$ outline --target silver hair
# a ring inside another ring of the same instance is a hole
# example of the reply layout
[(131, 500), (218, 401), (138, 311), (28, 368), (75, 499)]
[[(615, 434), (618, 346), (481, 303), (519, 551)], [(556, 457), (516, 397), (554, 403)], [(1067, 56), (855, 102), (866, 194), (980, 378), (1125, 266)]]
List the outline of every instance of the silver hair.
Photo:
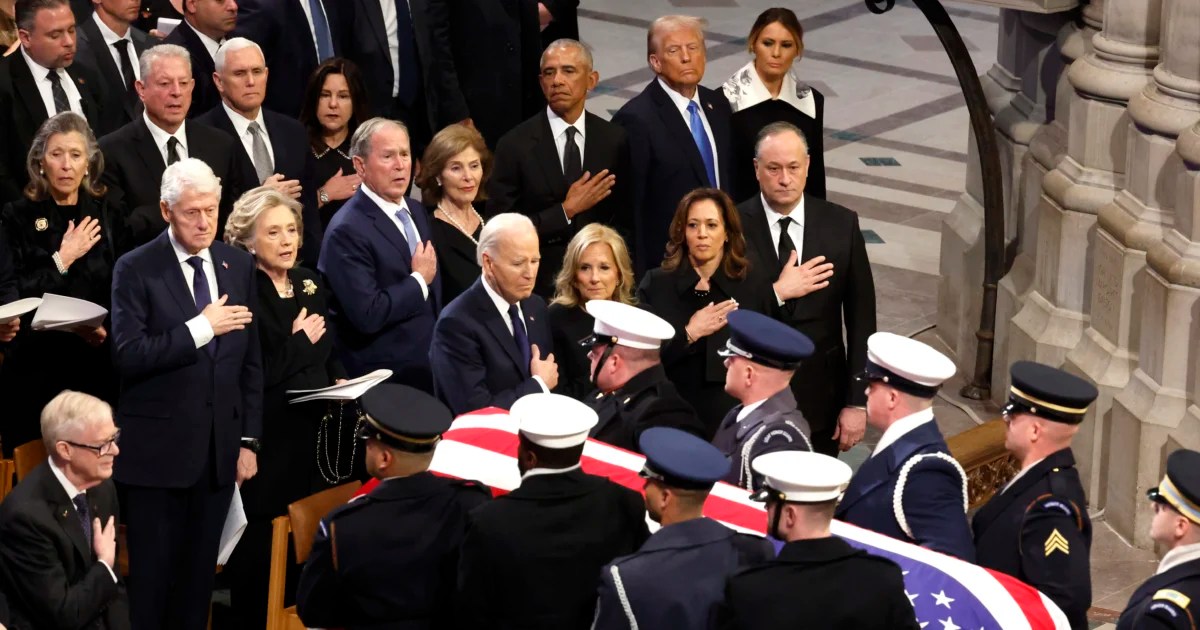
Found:
[(215, 71), (219, 74), (223, 74), (227, 56), (228, 54), (249, 48), (255, 49), (263, 57), (265, 65), (265, 55), (259, 45), (252, 40), (242, 37), (236, 37), (227, 40), (219, 47), (214, 57), (214, 61)]
[(40, 414), (40, 426), (43, 442), (48, 454), (55, 454), (55, 444), (60, 440), (78, 441), (81, 431), (91, 424), (100, 422), (112, 416), (112, 407), (104, 401), (88, 394), (69, 390), (64, 390), (47, 403)]
[(189, 157), (181, 160), (167, 167), (163, 174), (160, 189), (160, 199), (166, 202), (169, 208), (174, 208), (185, 193), (190, 192), (206, 194), (210, 193), (220, 197), (222, 188), (220, 180), (206, 163), (198, 159)]
[(186, 62), (187, 69), (191, 72), (191, 55), (184, 47), (172, 44), (160, 44), (147, 49), (139, 58), (140, 75), (143, 82), (148, 82), (154, 64), (163, 59), (174, 58), (181, 59)]
[(388, 126), (397, 127), (409, 135), (408, 129), (405, 124), (399, 121), (381, 117), (376, 117), (363, 122), (354, 133), (351, 140), (350, 153), (351, 158), (358, 157), (365, 160), (371, 151), (371, 145), (374, 135), (379, 131)]
[(568, 38), (561, 38), (550, 43), (546, 48), (542, 54), (539, 66), (545, 64), (546, 57), (552, 50), (567, 49), (572, 49), (578, 51), (580, 55), (584, 58), (589, 70), (594, 70), (594, 60), (591, 48), (586, 44), (577, 40)]
[[(224, 239), (226, 243), (250, 252), (254, 241), (257, 221), (264, 211), (281, 206), (287, 207), (295, 218), (298, 234), (303, 234), (302, 205), (294, 199), (267, 186), (261, 186), (245, 193), (233, 204), (233, 208), (225, 226)], [(302, 244), (302, 235), (297, 243), (298, 249)]]
[(647, 33), (647, 55), (656, 53), (658, 47), (657, 43), (662, 33), (688, 29), (698, 32), (703, 41), (707, 24), (705, 19), (699, 17), (684, 15), (666, 15), (655, 19), (651, 24)]
[(49, 178), (43, 171), (43, 162), (50, 139), (59, 134), (79, 133), (84, 140), (87, 157), (87, 164), (84, 176), (81, 181), (80, 188), (95, 197), (103, 196), (107, 189), (99, 180), (100, 175), (104, 170), (104, 158), (94, 134), (83, 116), (67, 111), (48, 118), (39, 128), (31, 142), (26, 162), (26, 169), (30, 182), (25, 189), (31, 199), (39, 200), (47, 198), (50, 189)]
[(499, 214), (488, 220), (486, 224), (481, 231), (477, 248), (477, 262), (482, 268), (484, 252), (494, 257), (496, 248), (505, 235), (517, 230), (537, 232), (531, 220), (525, 215), (511, 212)]
[(800, 139), (804, 147), (805, 156), (809, 154), (809, 147), (807, 138), (803, 131), (794, 124), (784, 121), (777, 121), (768, 124), (761, 129), (757, 135), (754, 147), (754, 155), (755, 159), (759, 159), (761, 145), (767, 139), (774, 136), (790, 132), (796, 134)]

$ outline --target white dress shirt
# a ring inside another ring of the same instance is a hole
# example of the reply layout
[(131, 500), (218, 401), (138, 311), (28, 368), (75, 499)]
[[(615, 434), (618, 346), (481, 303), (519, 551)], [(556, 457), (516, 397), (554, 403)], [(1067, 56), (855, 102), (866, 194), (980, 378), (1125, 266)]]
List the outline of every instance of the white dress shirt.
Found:
[(909, 415), (897, 421), (885, 430), (872, 453), (873, 458), (908, 433), (926, 423), (934, 420), (934, 412), (932, 408), (928, 408)]
[(766, 402), (767, 398), (766, 398), (744, 406), (738, 413), (735, 420), (740, 423), (743, 420), (759, 407)]
[[(781, 235), (780, 219), (786, 216), (793, 220), (788, 227), (788, 233), (794, 244), (798, 262), (803, 262), (803, 243), (805, 216), (805, 206), (803, 196), (787, 215), (775, 211), (768, 203), (765, 197), (760, 193), (765, 216), (771, 235), (771, 240), (777, 252)], [(780, 260), (781, 265), (787, 260)]]
[(713, 152), (714, 166), (714, 173), (718, 181), (712, 183), (712, 187), (716, 188), (720, 186), (720, 178), (719, 155), (717, 145), (703, 105), (699, 99), (699, 86), (690, 100), (674, 90), (660, 77), (656, 79), (680, 112), (686, 127), (691, 130), (691, 116), (688, 110), (688, 105), (691, 101), (696, 103), (704, 129)]
[[(51, 117), (57, 114), (53, 98), (52, 85), (48, 77), (52, 70), (44, 67), (33, 60), (27, 53), (23, 45), (18, 48), (29, 69), (47, 112), (47, 116)], [(53, 69), (57, 76), (66, 96), (70, 110), (84, 116), (81, 100), (81, 95), (74, 81), (63, 68)]]
[[(191, 25), (185, 19), (183, 23), (197, 35), (212, 59), (215, 61), (215, 55), (220, 46), (224, 43), (224, 38), (220, 41), (214, 40), (198, 30)], [(193, 77), (198, 81), (204, 79), (200, 77)], [(211, 82), (211, 77), (206, 78)]]
[(567, 468), (556, 469), (544, 468), (535, 468), (527, 470), (521, 477), (522, 481), (530, 477), (542, 475), (549, 475), (562, 474), (581, 469), (581, 463), (577, 464)]
[(1002, 494), (1010, 488), (1031, 469), (1041, 463), (1046, 458), (1042, 458), (1021, 469), (997, 494)]
[(162, 158), (165, 166), (168, 162), (168, 143), (170, 138), (173, 137), (177, 139), (179, 143), (178, 152), (180, 159), (189, 157), (186, 132), (186, 119), (180, 126), (174, 134), (170, 134), (153, 123), (148, 117), (145, 111), (143, 111), (143, 119)]
[(114, 45), (119, 41), (128, 41), (126, 48), (128, 58), (132, 66), (134, 75), (133, 80), (140, 80), (140, 70), (138, 56), (128, 30), (124, 36), (118, 35), (101, 20), (98, 12), (94, 12), (92, 17), (102, 36), (107, 50), (114, 62), (119, 74), (124, 79), (122, 72), (122, 64), (119, 51)]
[[(301, 7), (305, 15), (309, 27), (309, 31), (312, 35), (313, 43), (317, 56), (317, 62), (321, 61), (319, 57), (320, 53), (311, 9), (308, 0), (295, 0)], [(318, 2), (319, 7), (326, 19), (326, 24), (328, 24), (328, 15), (325, 11), (322, 3)], [(331, 36), (332, 39), (332, 31)]]
[[(194, 297), (194, 285), (195, 269), (186, 261), (195, 255), (201, 258), (209, 290), (210, 299), (215, 302), (219, 297), (215, 268), (210, 249), (205, 249), (196, 254), (191, 254), (186, 251), (173, 234), (173, 229), (169, 227), (168, 232), (169, 239), (180, 265), (187, 287), (188, 295)], [(185, 322), (193, 339), (196, 348), (200, 348), (206, 345), (214, 339), (215, 333), (208, 319), (202, 313)]]
[(413, 71), (413, 69), (400, 69), (399, 52), (398, 21), (395, 0), (379, 0), (382, 12), (384, 30), (388, 44), (389, 58), (393, 68), (393, 75), (392, 98), (398, 97), (400, 81), (400, 71)]
[(1177, 566), (1200, 558), (1200, 543), (1195, 544), (1181, 545), (1170, 550), (1164, 555), (1157, 568), (1156, 575), (1161, 574)]
[(260, 106), (256, 119), (250, 120), (228, 106), (226, 102), (222, 100), (222, 105), (233, 125), (237, 136), (245, 149), (247, 156), (253, 158), (254, 154), (253, 140), (254, 136), (249, 130), (249, 126), (253, 121), (258, 123), (261, 135), (272, 164), (276, 162), (270, 138), (264, 118), (262, 109)]
[[(49, 468), (64, 490), (69, 498), (73, 500), (77, 495), (84, 494), (86, 501), (86, 494), (78, 489), (66, 478), (65, 474), (57, 467), (52, 458), (48, 458)], [(106, 562), (102, 560), (98, 560), (108, 571), (114, 582), (119, 582), (112, 567)], [(100, 534), (97, 532), (93, 531), (93, 536)], [(98, 516), (93, 515), (94, 519)], [(73, 507), (76, 511), (78, 509)]]
[[(412, 224), (413, 231), (417, 234), (419, 240), (424, 240), (408, 206), (405, 198), (401, 198), (401, 202), (396, 204), (384, 199), (371, 190), (369, 186), (365, 184), (359, 188), (367, 197), (373, 201), (397, 228), (403, 240), (407, 241), (407, 234), (403, 223), (395, 214), (401, 210), (407, 214)], [(424, 298), (428, 300), (428, 285), (427, 281), (420, 272), (413, 270), (410, 275), (419, 283)]]
[[(547, 114), (560, 164), (565, 171), (565, 151), (567, 139), (567, 128), (572, 127), (576, 129), (575, 140), (580, 152), (581, 166), (584, 153), (586, 136), (585, 121), (586, 113), (581, 114), (575, 123), (569, 124), (547, 106)], [(567, 182), (569, 186), (573, 182)]]
[[(482, 284), (487, 294), (500, 314), (501, 318), (509, 332), (515, 336), (512, 322), (508, 312), (510, 305), (508, 301), (504, 298), (494, 289), (486, 278), (482, 278)], [(550, 393), (550, 390), (540, 376), (534, 375), (532, 378), (536, 381), (545, 393)], [(523, 323), (525, 321), (523, 310), (518, 302), (517, 305), (518, 316)], [(528, 329), (526, 332), (528, 338)]]

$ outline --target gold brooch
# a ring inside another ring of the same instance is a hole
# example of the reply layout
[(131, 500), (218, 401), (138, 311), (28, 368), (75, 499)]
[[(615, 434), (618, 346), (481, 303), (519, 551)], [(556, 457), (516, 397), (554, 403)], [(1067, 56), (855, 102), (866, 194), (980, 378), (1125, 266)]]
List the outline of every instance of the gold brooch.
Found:
[(302, 283), (304, 288), (303, 287), (303, 292), (308, 295), (314, 295), (317, 291), (317, 285), (310, 279), (304, 279)]
[(40, 232), (48, 230), (48, 221), (45, 217), (35, 219), (34, 226), (36, 230)]

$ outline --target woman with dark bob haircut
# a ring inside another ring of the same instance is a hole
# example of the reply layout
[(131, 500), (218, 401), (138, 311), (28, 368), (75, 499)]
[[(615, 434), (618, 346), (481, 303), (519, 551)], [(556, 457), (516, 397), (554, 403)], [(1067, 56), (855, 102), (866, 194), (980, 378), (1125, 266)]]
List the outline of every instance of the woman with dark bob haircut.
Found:
[(724, 391), (726, 369), (717, 351), (727, 341), (726, 317), (733, 309), (742, 308), (774, 315), (777, 307), (772, 288), (763, 274), (751, 274), (746, 244), (738, 211), (727, 194), (717, 189), (700, 187), (685, 195), (678, 205), (670, 225), (664, 261), (660, 267), (648, 272), (639, 286), (637, 296), (640, 306), (660, 316), (675, 327), (675, 337), (662, 348), (662, 359), (669, 378), (693, 404), (711, 440), (725, 414), (737, 402)]
[(307, 85), (299, 119), (307, 129), (310, 149), (307, 159), (309, 179), (301, 183), (305, 189), (317, 191), (318, 208), (323, 231), (332, 217), (348, 198), (354, 194), (361, 183), (349, 156), (350, 140), (360, 123), (371, 118), (371, 111), (360, 71), (354, 63), (344, 58), (333, 57), (321, 64), (314, 72)]

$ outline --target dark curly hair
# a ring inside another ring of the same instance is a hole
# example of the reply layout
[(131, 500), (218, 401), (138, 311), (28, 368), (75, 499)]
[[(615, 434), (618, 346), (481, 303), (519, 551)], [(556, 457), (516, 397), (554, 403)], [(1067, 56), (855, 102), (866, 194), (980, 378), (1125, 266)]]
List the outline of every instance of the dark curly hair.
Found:
[(739, 214), (731, 198), (723, 191), (713, 188), (697, 188), (686, 194), (678, 204), (670, 225), (664, 259), (660, 267), (669, 272), (675, 271), (682, 265), (687, 254), (686, 229), (690, 208), (697, 203), (706, 200), (714, 202), (719, 208), (727, 239), (722, 252), (722, 268), (728, 277), (739, 280), (745, 279), (751, 266), (746, 254), (746, 244)]

